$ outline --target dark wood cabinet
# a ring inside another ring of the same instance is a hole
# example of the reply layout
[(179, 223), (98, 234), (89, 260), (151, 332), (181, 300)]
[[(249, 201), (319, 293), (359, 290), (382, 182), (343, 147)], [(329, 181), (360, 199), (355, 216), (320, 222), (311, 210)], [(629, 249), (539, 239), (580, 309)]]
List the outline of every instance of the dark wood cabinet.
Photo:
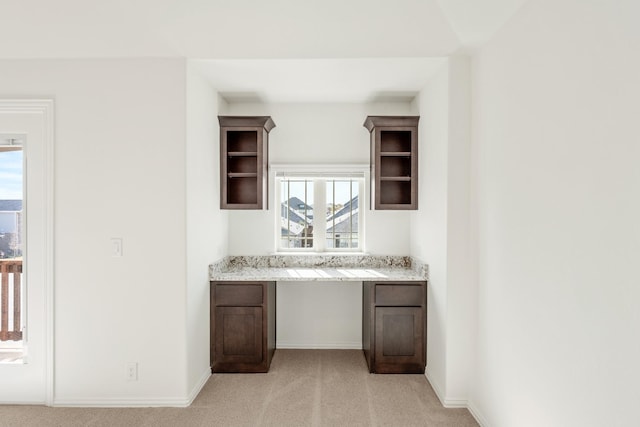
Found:
[(275, 125), (272, 119), (268, 116), (218, 116), (220, 126), (221, 198), (221, 209), (268, 209), (268, 134)]
[(419, 116), (368, 116), (363, 124), (370, 133), (371, 167), (371, 209), (408, 210), (414, 210), (418, 208), (418, 128)]
[(211, 312), (210, 320), (211, 324), (210, 355), (212, 372), (267, 372), (269, 368), (275, 349), (275, 282), (211, 282), (210, 308)]
[(363, 349), (370, 373), (424, 373), (426, 365), (426, 282), (419, 281), (415, 282), (363, 282)]

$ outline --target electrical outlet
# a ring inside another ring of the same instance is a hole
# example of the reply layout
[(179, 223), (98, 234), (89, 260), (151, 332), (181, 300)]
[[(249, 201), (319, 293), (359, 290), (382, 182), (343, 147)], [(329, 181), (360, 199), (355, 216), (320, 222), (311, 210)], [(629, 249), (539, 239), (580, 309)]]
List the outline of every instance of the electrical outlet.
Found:
[(129, 381), (137, 381), (138, 379), (138, 363), (136, 362), (131, 362), (133, 363), (128, 363), (126, 367), (126, 380)]

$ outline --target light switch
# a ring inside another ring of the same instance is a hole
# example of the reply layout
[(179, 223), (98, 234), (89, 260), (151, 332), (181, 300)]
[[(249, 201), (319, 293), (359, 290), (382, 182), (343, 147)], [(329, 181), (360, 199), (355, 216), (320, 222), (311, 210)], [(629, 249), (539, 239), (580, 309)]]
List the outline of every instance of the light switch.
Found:
[(111, 238), (111, 249), (112, 257), (122, 257), (123, 255), (123, 239), (121, 238)]

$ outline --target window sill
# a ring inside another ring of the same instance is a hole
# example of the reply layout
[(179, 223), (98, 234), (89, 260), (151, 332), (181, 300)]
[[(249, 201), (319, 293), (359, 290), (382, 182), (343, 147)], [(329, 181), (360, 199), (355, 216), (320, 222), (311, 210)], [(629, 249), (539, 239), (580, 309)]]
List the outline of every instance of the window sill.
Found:
[(370, 255), (369, 253), (362, 251), (278, 251), (270, 254), (276, 256), (280, 255), (285, 256), (320, 256), (324, 255), (329, 256), (361, 256)]

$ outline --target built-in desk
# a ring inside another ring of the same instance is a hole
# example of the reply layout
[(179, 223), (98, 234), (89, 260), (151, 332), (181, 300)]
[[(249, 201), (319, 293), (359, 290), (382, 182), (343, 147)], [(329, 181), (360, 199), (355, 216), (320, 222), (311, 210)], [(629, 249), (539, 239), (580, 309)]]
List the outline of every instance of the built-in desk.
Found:
[(426, 294), (427, 266), (408, 257), (352, 255), (340, 256), (323, 255), (303, 256), (279, 256), (230, 257), (210, 265), (211, 301), (211, 372), (267, 372), (275, 349), (276, 281), (355, 281), (363, 283), (362, 314), (363, 350), (371, 373), (423, 373), (426, 365)]

